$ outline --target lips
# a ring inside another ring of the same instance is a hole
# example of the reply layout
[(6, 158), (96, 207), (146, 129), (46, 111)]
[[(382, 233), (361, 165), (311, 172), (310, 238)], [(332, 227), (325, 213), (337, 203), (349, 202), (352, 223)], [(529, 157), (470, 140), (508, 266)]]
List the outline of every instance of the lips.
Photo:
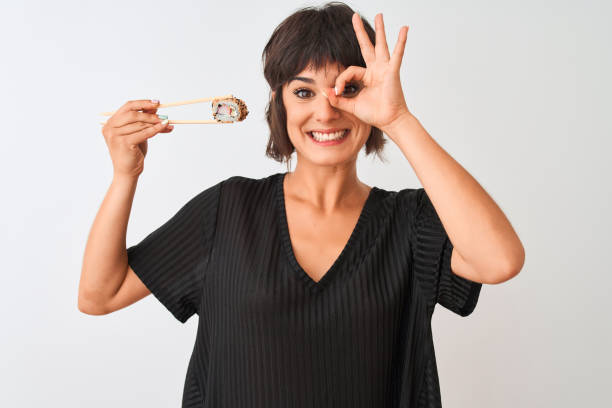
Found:
[(314, 137), (313, 133), (318, 133), (321, 135), (328, 135), (340, 133), (343, 133), (343, 137), (347, 135), (350, 131), (350, 129), (334, 128), (335, 129), (327, 130), (321, 132), (317, 130), (310, 131), (306, 132), (310, 137)]
[(338, 144), (345, 140), (350, 132), (350, 129), (345, 129), (344, 131), (340, 130), (340, 131), (329, 134), (330, 133), (319, 134), (317, 131), (317, 136), (314, 135), (313, 132), (307, 132), (308, 135), (315, 143), (323, 145)]
[(308, 133), (316, 132), (319, 133), (333, 133), (341, 131), (347, 130), (347, 128), (333, 128), (329, 129), (314, 129), (307, 132)]

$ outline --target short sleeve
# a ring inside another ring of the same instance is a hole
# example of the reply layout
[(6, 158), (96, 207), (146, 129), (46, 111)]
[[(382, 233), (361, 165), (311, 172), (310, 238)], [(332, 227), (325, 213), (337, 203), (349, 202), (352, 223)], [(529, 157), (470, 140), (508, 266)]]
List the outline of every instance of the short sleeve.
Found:
[(472, 281), (455, 274), (451, 268), (451, 258), (453, 246), (433, 205), (424, 189), (406, 189), (399, 192), (400, 199), (408, 215), (411, 225), (409, 229), (409, 239), (412, 250), (412, 266), (420, 287), (424, 293), (428, 304), (428, 309), (432, 312), (436, 303), (461, 316), (468, 316), (474, 310), (478, 300), (482, 283)]
[(191, 199), (171, 218), (137, 244), (127, 248), (128, 263), (135, 273), (159, 301), (183, 324), (195, 313), (199, 314), (200, 300), (202, 292), (203, 278), (209, 257), (212, 250), (219, 198), (222, 181), (200, 193)]

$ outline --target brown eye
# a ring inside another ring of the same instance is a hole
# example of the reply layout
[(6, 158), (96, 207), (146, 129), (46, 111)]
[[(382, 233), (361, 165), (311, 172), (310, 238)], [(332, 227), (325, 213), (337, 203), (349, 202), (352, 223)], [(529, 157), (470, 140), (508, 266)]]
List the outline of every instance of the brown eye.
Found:
[(353, 95), (359, 92), (359, 86), (355, 84), (348, 84), (346, 85), (345, 86), (342, 95)]
[(310, 93), (311, 93), (310, 90), (302, 88), (301, 88), (294, 91), (293, 92), (294, 94), (300, 98), (306, 98), (306, 96), (302, 96), (299, 94), (303, 92)]

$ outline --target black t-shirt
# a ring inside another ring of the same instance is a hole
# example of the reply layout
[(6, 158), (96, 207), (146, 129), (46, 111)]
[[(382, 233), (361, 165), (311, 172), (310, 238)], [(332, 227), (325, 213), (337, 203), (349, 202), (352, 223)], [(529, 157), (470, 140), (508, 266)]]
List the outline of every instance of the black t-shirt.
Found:
[(450, 270), (452, 245), (424, 189), (405, 189), (398, 192), (372, 187), (352, 234), (336, 261), (317, 283), (299, 265), (292, 250), (285, 210), (283, 183), (284, 172), (259, 179), (234, 176), (206, 189), (187, 202), (171, 219), (127, 251), (130, 266), (154, 295), (182, 323), (195, 313), (199, 316), (197, 333), (184, 384), (182, 407), (225, 407), (297, 407), (441, 407), (441, 400), (430, 319), (438, 303), (460, 316), (468, 316), (475, 308), (482, 284), (459, 277)]

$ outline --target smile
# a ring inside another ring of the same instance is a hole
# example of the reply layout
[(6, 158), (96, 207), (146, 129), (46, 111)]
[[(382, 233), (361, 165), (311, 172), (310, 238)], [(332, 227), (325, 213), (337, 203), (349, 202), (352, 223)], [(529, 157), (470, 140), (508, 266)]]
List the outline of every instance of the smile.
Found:
[[(311, 139), (319, 144), (336, 144), (344, 140), (349, 133), (350, 133), (350, 129), (345, 129), (340, 131), (328, 133), (324, 133), (315, 131), (307, 132)], [(328, 143), (330, 142), (336, 142), (334, 143)]]

